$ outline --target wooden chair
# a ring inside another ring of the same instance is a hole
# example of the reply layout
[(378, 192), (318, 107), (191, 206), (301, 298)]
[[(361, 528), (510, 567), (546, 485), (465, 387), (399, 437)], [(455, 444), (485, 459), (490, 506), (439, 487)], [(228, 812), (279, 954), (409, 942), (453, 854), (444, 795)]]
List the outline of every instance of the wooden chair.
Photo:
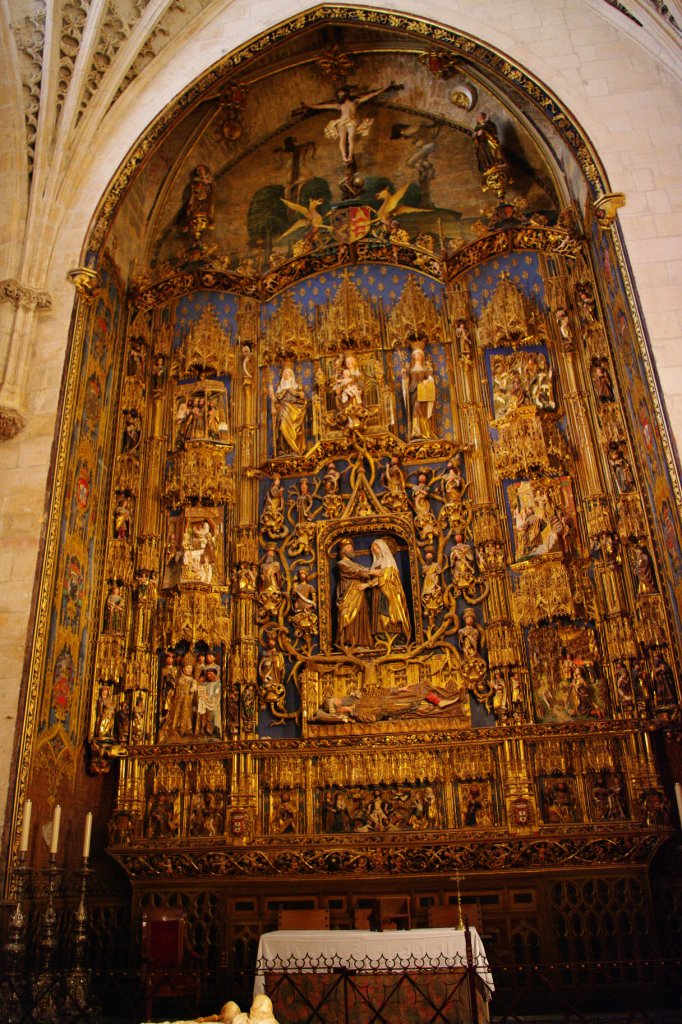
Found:
[[(459, 923), (459, 916), (456, 904), (449, 904), (445, 905), (432, 905), (427, 908), (427, 921), (428, 927), (450, 927), (457, 928)], [(469, 927), (475, 927), (480, 934), (483, 927), (482, 923), (481, 904), (477, 902), (462, 904), (462, 919), (468, 919)]]
[(411, 929), (410, 897), (391, 896), (377, 898), (370, 914), (370, 925), (373, 930), (381, 932), (385, 930), (400, 929)]
[(356, 907), (354, 910), (354, 928), (357, 930), (371, 930), (371, 920), (372, 908), (364, 908)]
[(201, 993), (201, 978), (199, 972), (187, 961), (192, 960), (196, 963), (202, 959), (187, 946), (185, 930), (185, 912), (179, 908), (153, 908), (142, 909), (141, 966), (141, 978), (145, 1001), (146, 1019), (150, 1020), (153, 1001), (160, 998), (185, 1000), (193, 1016), (197, 1009)]
[(278, 930), (330, 930), (330, 915), (329, 910), (319, 909), (304, 910), (298, 909), (280, 909), (278, 915)]

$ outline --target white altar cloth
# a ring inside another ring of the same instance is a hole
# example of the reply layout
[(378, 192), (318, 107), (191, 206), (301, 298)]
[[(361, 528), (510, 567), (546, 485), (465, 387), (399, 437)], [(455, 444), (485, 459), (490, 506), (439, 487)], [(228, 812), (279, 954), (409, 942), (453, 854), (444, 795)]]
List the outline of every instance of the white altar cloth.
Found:
[[(416, 970), (450, 966), (466, 967), (465, 933), (451, 928), (427, 928), (374, 932), (366, 930), (282, 930), (262, 934), (259, 942), (254, 995), (264, 992), (265, 973), (269, 970), (285, 969), (292, 973), (298, 970), (332, 971), (336, 968), (363, 969), (377, 961), (377, 970)], [(470, 928), (472, 951), (478, 975), (491, 993), (495, 989), (481, 938), (475, 928)]]

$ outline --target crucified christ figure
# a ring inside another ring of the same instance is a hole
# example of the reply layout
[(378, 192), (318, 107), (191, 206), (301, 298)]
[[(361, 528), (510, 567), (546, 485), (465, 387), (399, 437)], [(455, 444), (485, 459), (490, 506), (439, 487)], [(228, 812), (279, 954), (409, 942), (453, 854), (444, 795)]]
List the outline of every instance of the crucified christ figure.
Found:
[(347, 165), (354, 165), (354, 148), (357, 135), (366, 135), (373, 122), (372, 118), (359, 119), (358, 107), (384, 92), (403, 89), (402, 85), (391, 82), (390, 84), (357, 97), (352, 95), (350, 87), (342, 86), (336, 90), (336, 101), (313, 104), (303, 104), (297, 112), (305, 112), (319, 110), (336, 110), (340, 116), (327, 124), (324, 134), (329, 138), (337, 138), (343, 162)]

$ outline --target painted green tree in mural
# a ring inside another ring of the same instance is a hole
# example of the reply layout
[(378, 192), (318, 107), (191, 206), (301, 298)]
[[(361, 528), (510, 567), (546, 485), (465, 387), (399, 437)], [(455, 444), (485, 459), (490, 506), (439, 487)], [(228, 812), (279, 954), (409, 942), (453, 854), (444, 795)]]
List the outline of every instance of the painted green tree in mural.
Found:
[(288, 221), (288, 210), (282, 201), (284, 197), (285, 190), (283, 185), (268, 185), (256, 191), (251, 201), (247, 215), (247, 227), (250, 245), (254, 247), (261, 243), (263, 247), (263, 259), (267, 261), (272, 251), (272, 240), (286, 229)]

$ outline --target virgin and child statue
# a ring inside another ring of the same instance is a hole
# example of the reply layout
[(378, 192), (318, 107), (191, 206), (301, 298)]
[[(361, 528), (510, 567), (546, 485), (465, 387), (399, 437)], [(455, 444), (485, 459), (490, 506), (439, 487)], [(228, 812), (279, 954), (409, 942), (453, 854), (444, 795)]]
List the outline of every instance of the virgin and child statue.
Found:
[(393, 635), (408, 643), (411, 636), (411, 627), (407, 603), (397, 564), (387, 538), (374, 540), (371, 545), (372, 563), (370, 567), (364, 566), (354, 559), (355, 552), (352, 540), (344, 537), (338, 545), (337, 626), (337, 642), (340, 646), (370, 648), (374, 646), (376, 637)]

